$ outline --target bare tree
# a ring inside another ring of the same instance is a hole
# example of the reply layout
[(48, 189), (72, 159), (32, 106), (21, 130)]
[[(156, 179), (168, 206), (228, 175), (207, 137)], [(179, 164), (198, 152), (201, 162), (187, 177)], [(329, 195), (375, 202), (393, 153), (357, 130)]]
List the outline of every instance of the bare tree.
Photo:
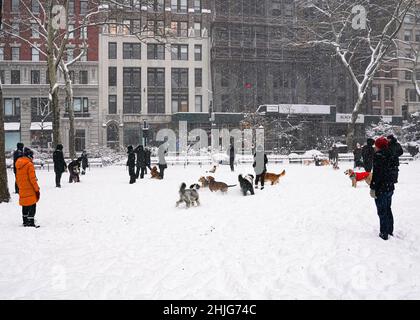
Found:
[(2, 80), (0, 76), (0, 203), (5, 202), (10, 202), (10, 195), (8, 187), (7, 171), (5, 153), (5, 140), (4, 117), (3, 93), (2, 88)]
[(384, 59), (388, 51), (392, 46), (403, 24), (405, 16), (415, 2), (414, 0), (298, 0), (298, 7), (301, 11), (299, 15), (302, 19), (299, 38), (304, 45), (317, 46), (324, 46), (332, 50), (347, 71), (356, 89), (357, 98), (353, 107), (351, 121), (348, 126), (347, 135), (347, 144), (349, 148), (353, 147), (356, 120), (361, 111), (364, 100), (376, 73)]

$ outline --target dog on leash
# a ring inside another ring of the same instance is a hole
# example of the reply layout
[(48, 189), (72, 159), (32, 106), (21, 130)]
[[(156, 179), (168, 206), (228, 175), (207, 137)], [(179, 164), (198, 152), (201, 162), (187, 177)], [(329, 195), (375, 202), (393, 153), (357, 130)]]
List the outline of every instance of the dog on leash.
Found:
[(271, 186), (272, 185), (279, 183), (279, 178), (285, 176), (286, 172), (284, 169), (280, 174), (269, 173), (265, 173), (265, 182), (271, 182)]
[(249, 191), (253, 196), (255, 194), (254, 191), (253, 185), (254, 177), (253, 175), (249, 174), (244, 177), (240, 174), (238, 177), (238, 181), (239, 181), (242, 192), (245, 197)]
[(356, 188), (357, 186), (357, 182), (364, 181), (369, 185), (371, 184), (372, 180), (372, 173), (370, 172), (355, 172), (351, 169), (349, 169), (345, 171), (345, 174), (348, 175), (352, 182), (352, 187)]
[(161, 180), (161, 177), (159, 172), (156, 166), (154, 166), (151, 170), (151, 177), (152, 179), (156, 179)]
[(237, 186), (235, 185), (227, 185), (226, 183), (222, 182), (215, 181), (214, 177), (208, 176), (207, 179), (209, 183), (209, 187), (210, 191), (214, 192), (217, 191), (222, 191), (220, 192), (225, 193), (227, 192), (229, 188)]
[(197, 181), (201, 183), (201, 187), (203, 188), (207, 188), (209, 185), (209, 180), (208, 182), (207, 178), (203, 177), (199, 177), (201, 178)]
[(196, 189), (186, 189), (186, 184), (182, 183), (180, 187), (179, 194), (180, 198), (176, 203), (176, 207), (177, 207), (183, 202), (185, 202), (186, 206), (186, 208), (189, 208), (195, 204), (197, 206), (201, 205), (200, 204), (199, 199), (199, 195)]

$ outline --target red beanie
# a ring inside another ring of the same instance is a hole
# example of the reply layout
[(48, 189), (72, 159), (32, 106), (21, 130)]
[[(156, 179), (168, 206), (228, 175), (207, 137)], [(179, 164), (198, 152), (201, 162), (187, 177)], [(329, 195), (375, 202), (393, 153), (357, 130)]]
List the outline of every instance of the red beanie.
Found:
[(385, 137), (382, 137), (378, 138), (375, 142), (375, 146), (380, 150), (387, 148), (389, 143), (387, 139)]

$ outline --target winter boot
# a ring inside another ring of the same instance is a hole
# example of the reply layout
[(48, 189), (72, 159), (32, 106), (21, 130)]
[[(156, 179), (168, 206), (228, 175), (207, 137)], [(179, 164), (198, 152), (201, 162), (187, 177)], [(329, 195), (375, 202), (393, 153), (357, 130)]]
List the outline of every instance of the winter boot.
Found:
[(23, 216), (23, 225), (24, 227), (28, 226), (28, 217), (23, 215), (22, 218)]
[(380, 233), (379, 236), (381, 238), (384, 240), (388, 240), (388, 234)]

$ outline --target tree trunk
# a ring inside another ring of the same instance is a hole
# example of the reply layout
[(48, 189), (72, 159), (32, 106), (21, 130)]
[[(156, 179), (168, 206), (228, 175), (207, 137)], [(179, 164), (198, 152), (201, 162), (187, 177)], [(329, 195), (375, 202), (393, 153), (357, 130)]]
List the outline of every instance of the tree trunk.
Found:
[(362, 104), (365, 94), (359, 94), (359, 97), (355, 105), (352, 115), (351, 121), (348, 125), (347, 132), (347, 136), (346, 143), (349, 151), (354, 149), (353, 148), (355, 147), (354, 143), (354, 139), (356, 127), (356, 123), (360, 112), (360, 108)]
[(7, 171), (5, 155), (5, 141), (4, 118), (4, 108), (3, 103), (2, 84), (0, 79), (0, 203), (5, 202), (10, 202), (10, 195), (8, 187)]
[(68, 109), (69, 119), (69, 154), (71, 159), (75, 159), (76, 157), (75, 146), (75, 140), (74, 119), (73, 92), (71, 80), (69, 76), (68, 70), (63, 70), (66, 86), (66, 101)]

